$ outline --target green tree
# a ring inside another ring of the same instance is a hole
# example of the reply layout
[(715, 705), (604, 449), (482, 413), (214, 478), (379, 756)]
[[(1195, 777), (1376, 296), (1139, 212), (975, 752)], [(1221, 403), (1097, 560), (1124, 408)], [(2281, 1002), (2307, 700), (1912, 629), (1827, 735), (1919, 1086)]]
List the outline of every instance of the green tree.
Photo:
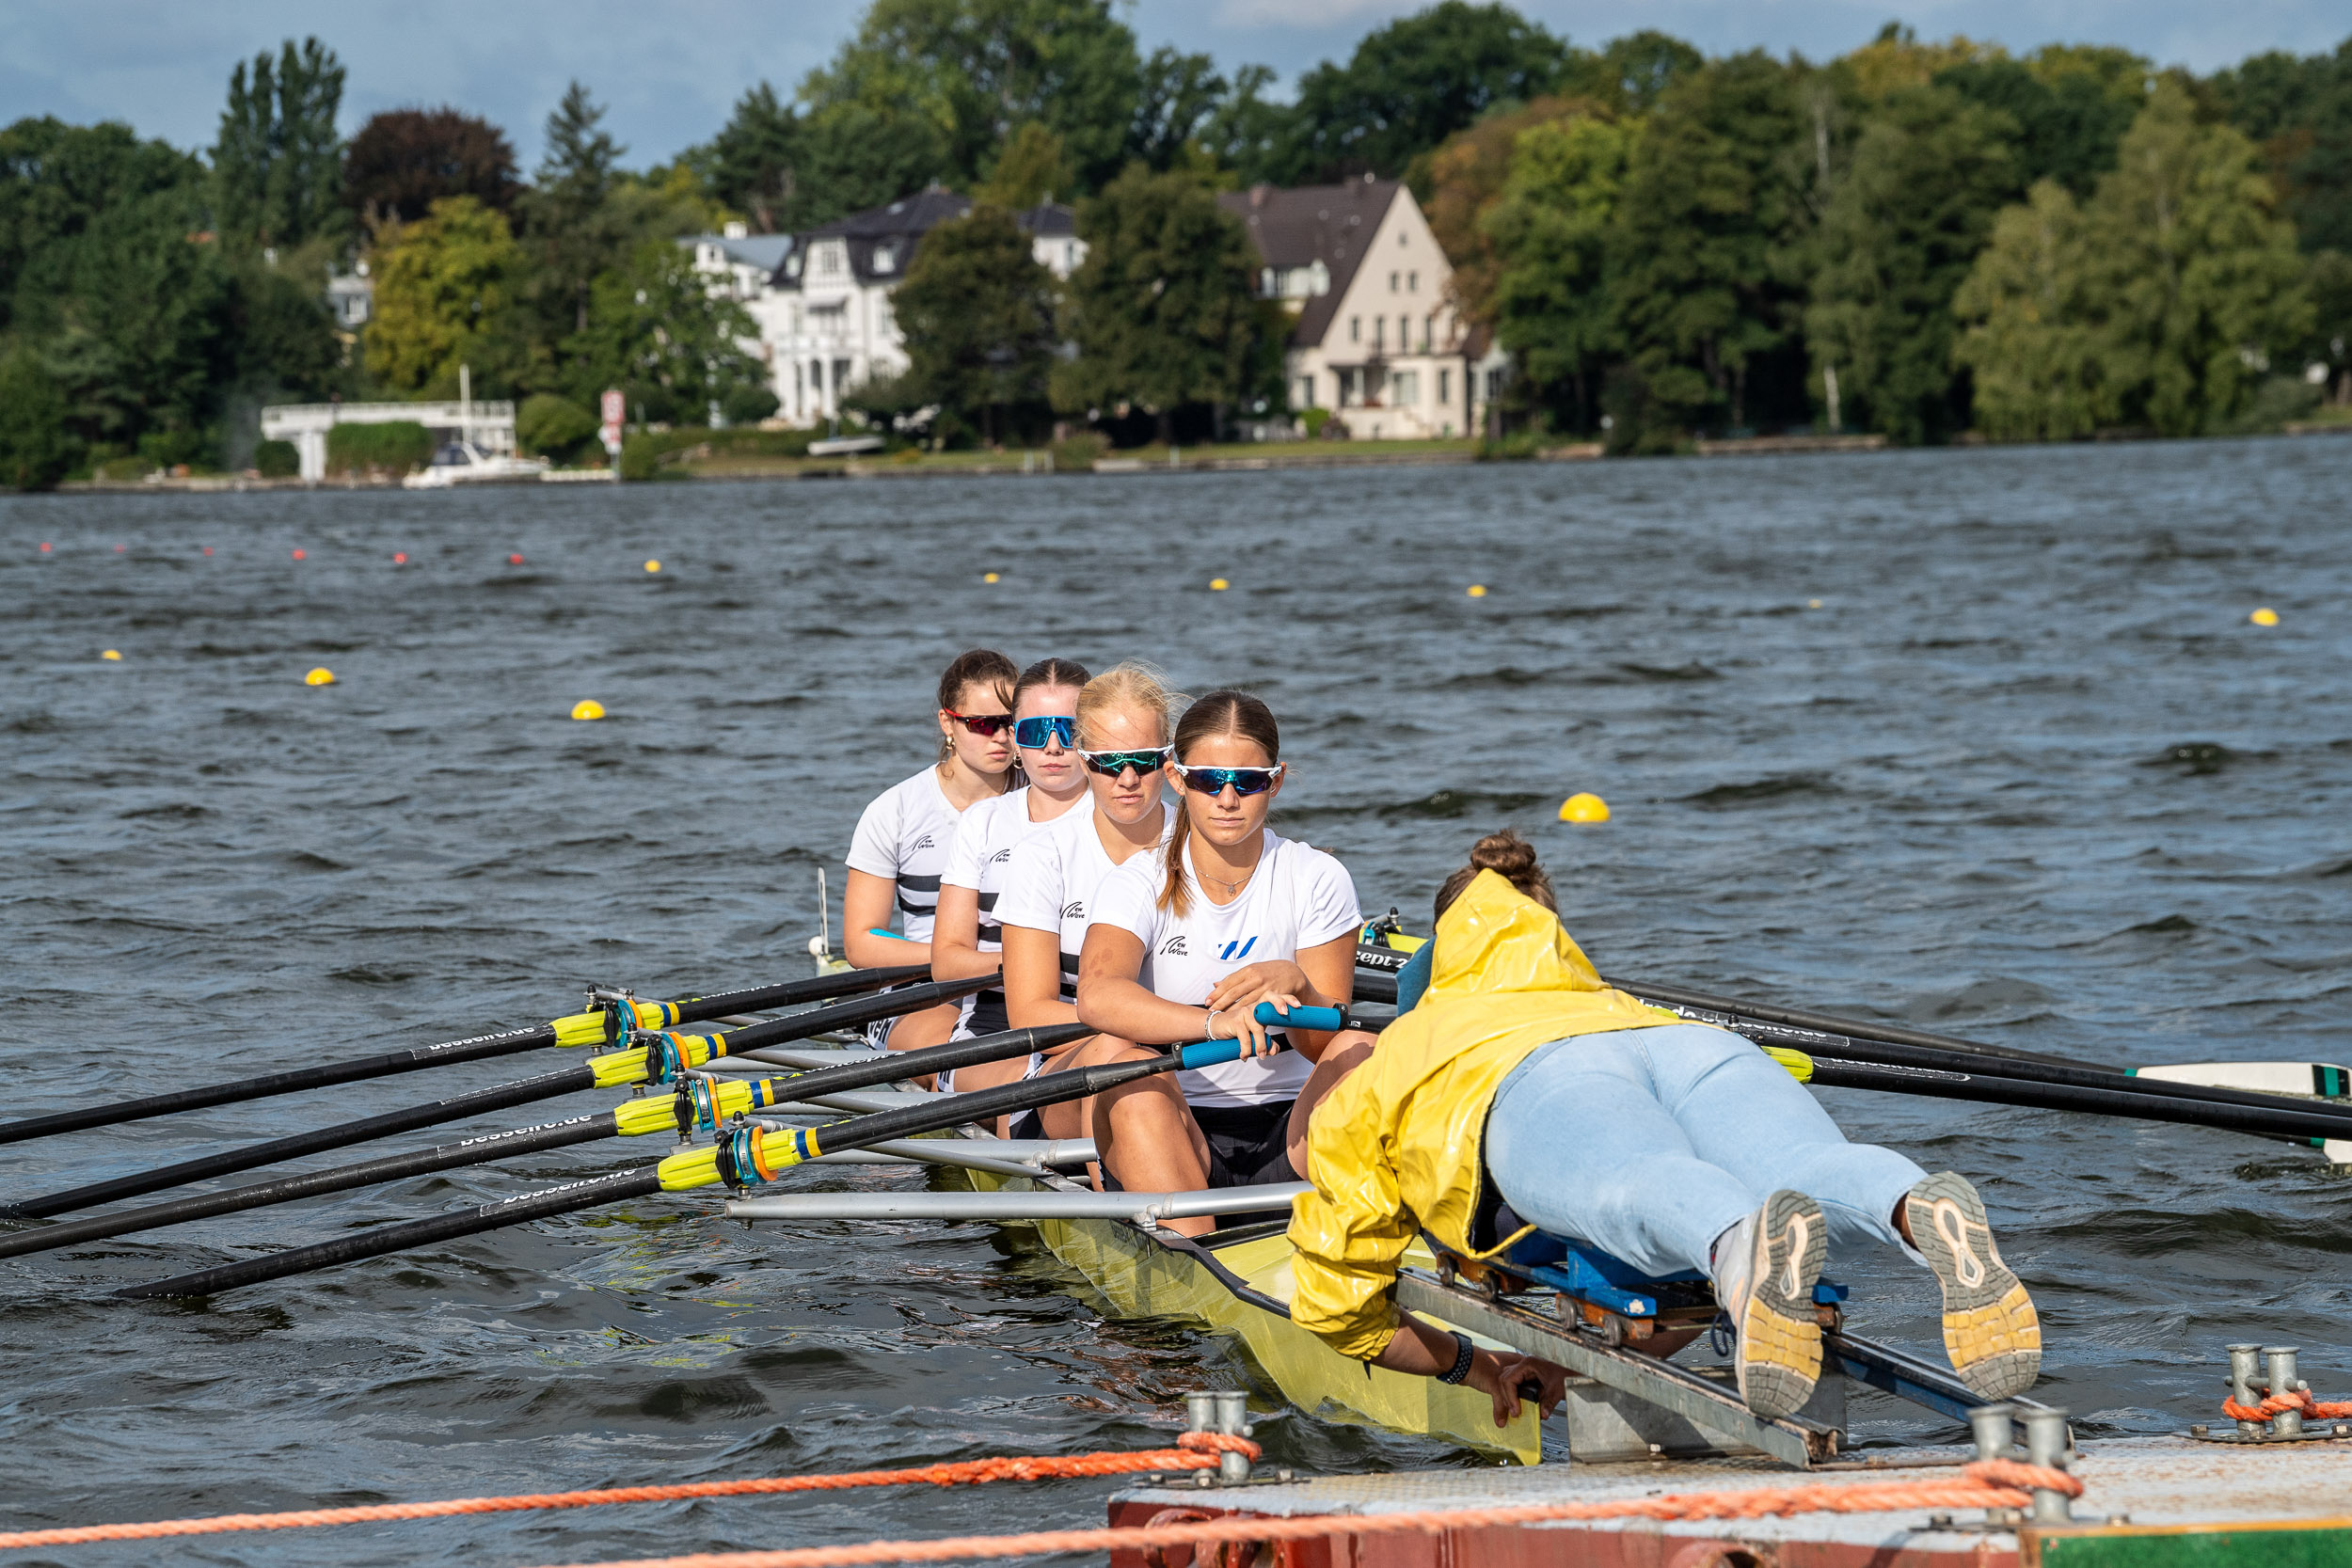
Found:
[(1055, 342), (1055, 278), (1034, 258), (1031, 239), (1002, 208), (981, 205), (961, 219), (940, 225), (925, 235), (891, 304), (910, 357), (911, 392), (959, 421), (977, 427), (983, 441), (993, 445), (1009, 433), (1011, 421), (1044, 407)]
[(1999, 436), (2060, 437), (2120, 422), (2183, 436), (2221, 429), (2247, 410), (2271, 362), (2307, 341), (2313, 320), (2290, 225), (2275, 214), (2276, 198), (2249, 139), (2228, 126), (2201, 124), (2186, 90), (2168, 80), (2159, 84), (2119, 148), (2118, 166), (2080, 209), (2054, 182), (2036, 185), (2027, 207), (2006, 210), (1954, 305), (1967, 325), (1956, 354), (1974, 372), (1979, 426)]
[(606, 388), (618, 387), (649, 420), (701, 423), (707, 420), (709, 407), (764, 381), (763, 366), (743, 350), (745, 341), (756, 341), (756, 326), (732, 299), (712, 297), (685, 250), (671, 240), (650, 239), (639, 243), (624, 268), (600, 275), (594, 283), (587, 325), (564, 345), (565, 377), (575, 400), (589, 404)]
[(2323, 250), (2309, 256), (2304, 291), (2313, 309), (2313, 325), (2301, 356), (2306, 364), (2324, 364), (2331, 397), (2338, 404), (2352, 404), (2352, 257), (2336, 250)]
[(1954, 350), (1955, 362), (1972, 372), (1975, 427), (1997, 440), (2064, 440), (2090, 434), (2098, 425), (2106, 398), (2095, 301), (2089, 297), (2083, 220), (2079, 206), (2061, 183), (2048, 178), (2034, 184), (2025, 203), (2006, 208), (1997, 215), (1991, 239), (1955, 296), (1954, 310), (1965, 325)]
[(1614, 39), (1597, 53), (1572, 51), (1562, 79), (1563, 91), (1587, 96), (1623, 115), (1644, 115), (1655, 107), (1670, 87), (1705, 65), (1705, 56), (1689, 43), (1661, 32), (1645, 29)]
[(2139, 101), (2113, 90), (2087, 71), (2068, 71), (2047, 81), (2020, 61), (1994, 58), (1957, 64), (1937, 73), (1933, 82), (2006, 117), (2011, 121), (2016, 198), (2040, 179), (2054, 179), (2078, 199), (2088, 198), (2100, 177), (2114, 166), (2116, 148), (2140, 107)]
[[(1629, 346), (1660, 416), (1692, 425), (1726, 418), (1732, 426), (1746, 425), (1754, 410), (1805, 407), (1801, 374), (1789, 354), (1803, 296), (1796, 277), (1807, 228), (1812, 132), (1791, 70), (1757, 52), (1710, 62), (1669, 87), (1634, 149), (1622, 201), (1613, 266)], [(1757, 372), (1778, 372), (1786, 385), (1751, 386)]]
[(70, 471), (79, 449), (69, 428), (67, 402), (55, 380), (32, 353), (20, 345), (0, 356), (0, 485), (20, 490), (50, 489)]
[(267, 51), (234, 67), (212, 159), (217, 231), (233, 245), (293, 247), (317, 235), (340, 232), (344, 215), (341, 188), (342, 147), (336, 125), (346, 73), (335, 55), (313, 37), (298, 45), (287, 39), (275, 64)]
[(1529, 379), (1557, 399), (1565, 393), (1575, 429), (1589, 428), (1593, 416), (1593, 378), (1623, 343), (1610, 286), (1609, 248), (1638, 131), (1597, 117), (1578, 116), (1534, 124), (1518, 135), (1501, 198), (1482, 222), (1498, 263), (1491, 305), (1498, 336)]
[(522, 451), (569, 463), (587, 451), (600, 428), (596, 417), (578, 403), (550, 393), (536, 393), (523, 402), (516, 414), (516, 441)]
[(32, 258), (51, 247), (77, 240), (103, 214), (162, 196), (178, 199), (203, 182), (204, 171), (200, 162), (161, 141), (141, 141), (130, 127), (116, 121), (77, 128), (52, 118), (24, 119), (0, 131), (0, 329), (13, 322), (21, 281)]
[(2260, 144), (2273, 176), (2284, 194), (2284, 211), (2295, 221), (2305, 247), (2352, 252), (2352, 38), (2331, 53), (2301, 57), (2276, 52), (2251, 56), (2237, 67), (2217, 73), (2211, 84), (2234, 126)]
[(794, 107), (780, 101), (770, 84), (764, 80), (739, 98), (720, 135), (696, 155), (712, 196), (728, 208), (745, 214), (750, 228), (760, 234), (786, 231), (800, 226), (803, 165), (808, 152), (803, 126)]
[(1081, 189), (1091, 189), (1117, 172), (1125, 159), (1142, 81), (1135, 37), (1107, 0), (873, 0), (853, 37), (801, 89), (813, 125), (828, 131), (842, 123), (910, 121), (919, 130), (895, 126), (882, 135), (891, 150), (901, 156), (924, 147), (935, 160), (918, 175), (901, 163), (897, 172), (906, 183), (875, 199), (892, 199), (936, 179), (967, 189), (980, 181), (1014, 126), (1035, 120), (1059, 137)]
[(373, 314), (364, 337), (368, 370), (381, 382), (406, 394), (454, 393), (459, 364), (470, 365), (478, 392), (513, 381), (521, 359), (515, 313), (516, 285), (525, 261), (504, 217), (469, 196), (437, 200), (424, 219), (403, 229), (397, 243), (377, 253)]
[(1869, 118), (1822, 216), (1806, 333), (1816, 367), (1840, 388), (1840, 414), (1906, 443), (1945, 438), (1968, 422), (1962, 398), (1956, 398), (1951, 350), (1956, 328), (1951, 303), (2015, 187), (2010, 137), (2014, 122), (1943, 86), (1899, 89)]
[(1225, 404), (1255, 394), (1263, 373), (1268, 318), (1255, 296), (1256, 254), (1240, 221), (1223, 211), (1207, 182), (1184, 171), (1159, 173), (1134, 166), (1079, 209), (1079, 231), (1089, 247), (1068, 293), (1077, 356), (1055, 367), (1052, 388), (1057, 405), (1071, 411), (1134, 405), (1157, 416), (1163, 440), (1171, 436), (1175, 409), (1187, 404)]
[(545, 154), (522, 206), (532, 261), (533, 289), (546, 331), (554, 336), (586, 330), (592, 288), (599, 275), (620, 264), (631, 239), (612, 209), (612, 198), (623, 179), (617, 166), (624, 150), (600, 127), (605, 111), (575, 79), (547, 121)]
[(1287, 183), (1328, 180), (1361, 172), (1401, 177), (1413, 160), (1501, 104), (1558, 91), (1571, 58), (1566, 43), (1502, 4), (1471, 4), (1467, 0), (1438, 0), (1438, 4), (1375, 30), (1360, 40), (1345, 66), (1327, 62), (1306, 72), (1299, 82), (1292, 126), (1276, 178)]
[(1155, 169), (1174, 168), (1196, 150), (1216, 156), (1201, 142), (1232, 93), (1232, 87), (1207, 55), (1184, 54), (1163, 44), (1141, 66), (1137, 102), (1132, 119), (1128, 153)]
[(1029, 209), (1058, 195), (1070, 195), (1074, 182), (1059, 138), (1044, 126), (1032, 120), (1017, 128), (1003, 146), (985, 182), (973, 194), (980, 203), (1012, 211)]

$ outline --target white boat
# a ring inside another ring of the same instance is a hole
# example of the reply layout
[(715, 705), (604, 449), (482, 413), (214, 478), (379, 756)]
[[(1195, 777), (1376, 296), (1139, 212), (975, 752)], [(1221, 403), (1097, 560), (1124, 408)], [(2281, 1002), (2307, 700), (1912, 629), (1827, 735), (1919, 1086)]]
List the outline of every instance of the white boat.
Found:
[(466, 483), (536, 482), (551, 467), (548, 460), (492, 453), (468, 439), (446, 441), (435, 451), (427, 467), (404, 478), (403, 486), (411, 489), (443, 488)]
[(870, 435), (846, 436), (837, 436), (811, 442), (807, 450), (811, 457), (847, 456), (881, 451), (885, 444), (882, 436)]

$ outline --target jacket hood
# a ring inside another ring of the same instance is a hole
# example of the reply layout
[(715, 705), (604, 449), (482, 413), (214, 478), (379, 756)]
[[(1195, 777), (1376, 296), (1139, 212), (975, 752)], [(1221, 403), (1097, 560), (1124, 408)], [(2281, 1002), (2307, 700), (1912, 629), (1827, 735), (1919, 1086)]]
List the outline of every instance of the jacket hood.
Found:
[(1555, 915), (1491, 870), (1482, 870), (1438, 920), (1434, 939), (1433, 973), (1426, 998), (1429, 1002), (1507, 992), (1597, 991), (1606, 989), (1600, 976)]

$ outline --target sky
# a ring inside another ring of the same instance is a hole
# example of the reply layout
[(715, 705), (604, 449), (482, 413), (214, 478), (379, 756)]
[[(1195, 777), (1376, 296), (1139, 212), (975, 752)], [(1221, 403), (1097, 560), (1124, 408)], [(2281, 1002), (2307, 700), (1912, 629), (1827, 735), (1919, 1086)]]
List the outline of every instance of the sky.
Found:
[[(0, 0), (0, 123), (44, 113), (80, 123), (112, 118), (186, 148), (211, 145), (233, 62), (314, 32), (345, 62), (344, 133), (381, 108), (452, 103), (505, 128), (526, 171), (538, 160), (545, 116), (575, 76), (612, 108), (607, 122), (637, 167), (663, 161), (714, 133), (741, 91), (766, 78), (786, 93), (852, 32), (865, 0), (346, 0), (335, 6), (276, 0)], [(1518, 9), (1582, 45), (1648, 26), (1677, 35), (1713, 55), (1756, 47), (1824, 58), (1867, 41), (1890, 19), (1911, 24), (1922, 39), (1962, 34), (2023, 52), (2051, 41), (2121, 44), (2157, 60), (2206, 71), (2265, 50), (2330, 51), (2352, 28), (2342, 0), (1520, 0)], [(1288, 81), (1321, 59), (1344, 56), (1359, 37), (1424, 0), (1125, 0), (1123, 11), (1146, 51), (1162, 43), (1213, 55), (1223, 68), (1263, 62)]]

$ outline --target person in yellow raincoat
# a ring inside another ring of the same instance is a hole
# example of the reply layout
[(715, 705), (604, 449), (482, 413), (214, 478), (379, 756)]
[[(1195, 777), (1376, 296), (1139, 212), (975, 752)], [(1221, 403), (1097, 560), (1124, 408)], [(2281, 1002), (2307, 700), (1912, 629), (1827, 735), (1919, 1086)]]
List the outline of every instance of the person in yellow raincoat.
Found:
[(1752, 1411), (1772, 1418), (1799, 1410), (1818, 1380), (1822, 1350), (1810, 1299), (1832, 1227), (1895, 1245), (1933, 1271), (1943, 1290), (1945, 1344), (1962, 1382), (1989, 1402), (2025, 1392), (2039, 1375), (2040, 1328), (2030, 1298), (1994, 1243), (1981, 1198), (1958, 1174), (1929, 1175), (1900, 1153), (1847, 1140), (1819, 1104), (1772, 1058), (1735, 1033), (1687, 1022), (1606, 986), (1558, 920), (1550, 887), (1525, 841), (1507, 832), (1487, 836), (1439, 892), (1426, 992), (1400, 997), (1400, 1018), (1314, 1112), (1309, 1134), (1310, 1192), (1296, 1203), (1288, 1234), (1295, 1249), (1293, 1319), (1348, 1356), (1490, 1393), (1499, 1425), (1517, 1416), (1522, 1384), (1535, 1381), (1547, 1414), (1562, 1395), (1562, 1369), (1528, 1356), (1498, 1356), (1397, 1309), (1391, 1295), (1399, 1258), (1419, 1229), (1466, 1255), (1494, 1249), (1524, 1226), (1585, 1242), (1655, 1276), (1694, 1269), (1708, 1275), (1736, 1333), (1739, 1388)]

